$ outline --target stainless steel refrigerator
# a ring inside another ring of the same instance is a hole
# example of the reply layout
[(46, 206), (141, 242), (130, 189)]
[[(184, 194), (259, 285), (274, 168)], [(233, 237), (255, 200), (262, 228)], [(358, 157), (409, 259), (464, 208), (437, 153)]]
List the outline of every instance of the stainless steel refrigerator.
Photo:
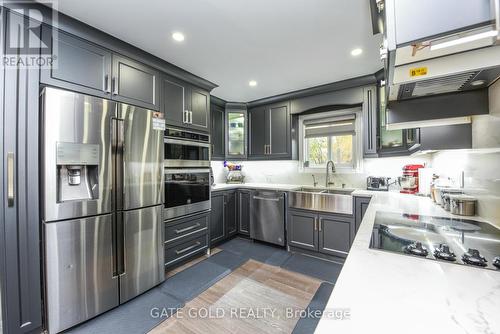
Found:
[(47, 327), (50, 333), (59, 332), (95, 316), (131, 299), (163, 281), (164, 273), (163, 231), (162, 227), (163, 177), (163, 140), (162, 115), (157, 112), (108, 100), (52, 88), (44, 88), (41, 97), (43, 124), (43, 173), (43, 233), (45, 300)]

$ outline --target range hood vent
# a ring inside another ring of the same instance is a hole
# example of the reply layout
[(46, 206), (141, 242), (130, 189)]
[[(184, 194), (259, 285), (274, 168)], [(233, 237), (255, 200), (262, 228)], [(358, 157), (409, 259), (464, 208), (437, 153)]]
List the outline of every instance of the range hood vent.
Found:
[(470, 72), (452, 75), (445, 77), (440, 77), (401, 85), (399, 88), (398, 99), (405, 99), (415, 97), (419, 97), (434, 94), (439, 94), (455, 92), (462, 90), (480, 71), (473, 71)]

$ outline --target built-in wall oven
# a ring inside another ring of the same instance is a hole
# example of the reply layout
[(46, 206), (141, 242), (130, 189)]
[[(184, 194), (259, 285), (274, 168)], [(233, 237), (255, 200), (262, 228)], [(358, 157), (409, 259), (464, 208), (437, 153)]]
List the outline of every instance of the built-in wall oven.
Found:
[(172, 128), (167, 128), (165, 131), (164, 144), (164, 151), (165, 167), (169, 168), (188, 167), (186, 168), (197, 167), (210, 167), (210, 135)]
[(164, 219), (171, 219), (211, 209), (210, 182), (211, 175), (210, 166), (210, 135), (172, 128), (165, 129), (164, 144), (164, 190), (165, 194), (164, 215)]

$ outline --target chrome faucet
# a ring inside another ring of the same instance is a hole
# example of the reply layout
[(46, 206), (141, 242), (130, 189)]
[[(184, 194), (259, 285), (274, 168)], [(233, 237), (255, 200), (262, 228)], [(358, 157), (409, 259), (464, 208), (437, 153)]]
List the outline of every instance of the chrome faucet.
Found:
[(316, 180), (315, 176), (316, 175), (312, 174), (313, 182), (313, 186), (316, 187), (318, 183)]
[(326, 175), (325, 186), (327, 189), (330, 185), (334, 185), (334, 182), (331, 182), (330, 179), (330, 172), (333, 173), (335, 173), (335, 165), (333, 161), (331, 160), (327, 162), (326, 167)]

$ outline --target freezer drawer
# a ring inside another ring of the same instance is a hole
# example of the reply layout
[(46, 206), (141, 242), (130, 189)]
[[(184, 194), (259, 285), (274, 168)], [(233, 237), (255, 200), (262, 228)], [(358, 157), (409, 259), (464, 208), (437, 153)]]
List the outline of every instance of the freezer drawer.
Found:
[(120, 277), (120, 303), (123, 303), (150, 289), (164, 280), (163, 226), (162, 215), (162, 205), (157, 206), (122, 212), (123, 217), (124, 259), (124, 272)]
[(59, 332), (104, 312), (118, 305), (118, 279), (113, 277), (112, 226), (112, 214), (89, 218), (55, 222), (43, 224), (44, 235), (46, 297), (46, 302), (49, 334)]

